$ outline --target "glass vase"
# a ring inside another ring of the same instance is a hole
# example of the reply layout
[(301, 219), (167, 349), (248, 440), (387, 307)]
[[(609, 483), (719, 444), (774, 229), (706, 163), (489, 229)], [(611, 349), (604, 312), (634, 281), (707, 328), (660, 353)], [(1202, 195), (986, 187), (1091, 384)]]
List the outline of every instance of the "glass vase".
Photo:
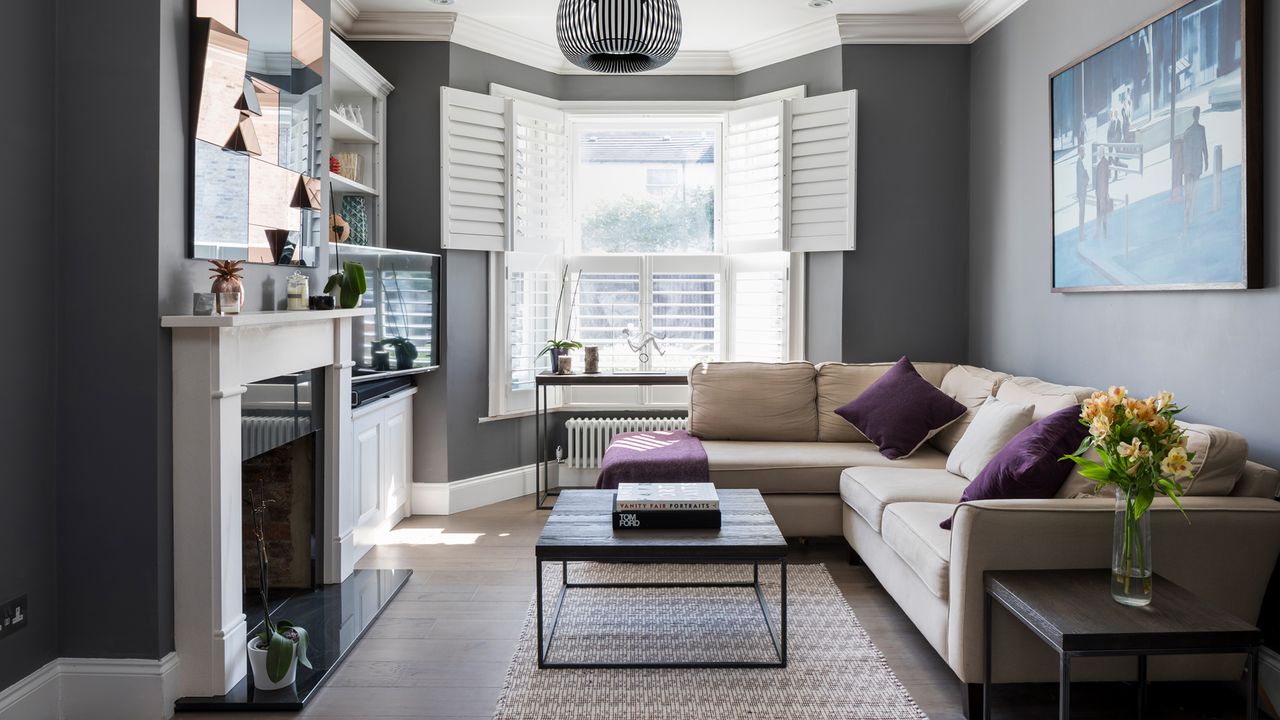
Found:
[(1145, 512), (1139, 517), (1134, 517), (1133, 508), (1138, 494), (1120, 491), (1116, 496), (1113, 537), (1112, 566), (1112, 595), (1117, 602), (1131, 606), (1146, 606), (1152, 601), (1152, 576), (1150, 511)]

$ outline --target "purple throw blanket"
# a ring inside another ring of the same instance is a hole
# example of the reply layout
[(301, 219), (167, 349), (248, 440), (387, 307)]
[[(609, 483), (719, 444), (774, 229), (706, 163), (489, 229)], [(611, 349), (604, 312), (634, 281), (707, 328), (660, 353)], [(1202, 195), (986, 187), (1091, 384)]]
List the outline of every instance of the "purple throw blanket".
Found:
[(616, 489), (621, 482), (669, 483), (692, 482), (710, 482), (708, 458), (700, 440), (684, 431), (651, 431), (647, 432), (628, 432), (615, 435), (603, 458), (601, 471), (596, 487), (600, 489)]

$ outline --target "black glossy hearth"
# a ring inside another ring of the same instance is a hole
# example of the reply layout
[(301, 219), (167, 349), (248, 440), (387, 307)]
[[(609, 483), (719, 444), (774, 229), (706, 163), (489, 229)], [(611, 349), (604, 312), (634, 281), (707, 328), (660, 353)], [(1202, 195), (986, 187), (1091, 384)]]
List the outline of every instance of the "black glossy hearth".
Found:
[[(357, 570), (341, 584), (323, 586), (313, 591), (300, 592), (273, 606), (273, 617), (288, 619), (308, 629), (311, 642), (309, 656), (313, 670), (298, 666), (295, 687), (272, 691), (258, 691), (253, 686), (250, 674), (226, 695), (214, 697), (188, 697), (179, 699), (175, 705), (176, 712), (298, 711), (304, 707), (405, 584), (412, 570)], [(260, 619), (250, 633), (250, 637), (262, 627)], [(248, 613), (251, 623), (258, 614), (255, 609)]]

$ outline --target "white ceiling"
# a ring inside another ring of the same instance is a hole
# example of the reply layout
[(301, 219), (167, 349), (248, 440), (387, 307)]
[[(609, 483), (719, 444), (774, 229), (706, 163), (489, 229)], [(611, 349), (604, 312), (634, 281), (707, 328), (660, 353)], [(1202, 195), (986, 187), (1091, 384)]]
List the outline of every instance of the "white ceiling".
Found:
[[(841, 14), (939, 16), (955, 20), (973, 6), (982, 6), (987, 0), (836, 0), (826, 8), (810, 8), (807, 0), (679, 0), (685, 27), (682, 51), (732, 51)], [(454, 12), (520, 35), (530, 40), (554, 46), (556, 42), (554, 28), (558, 0), (457, 0), (451, 5), (441, 5), (428, 0), (343, 0), (359, 12)]]

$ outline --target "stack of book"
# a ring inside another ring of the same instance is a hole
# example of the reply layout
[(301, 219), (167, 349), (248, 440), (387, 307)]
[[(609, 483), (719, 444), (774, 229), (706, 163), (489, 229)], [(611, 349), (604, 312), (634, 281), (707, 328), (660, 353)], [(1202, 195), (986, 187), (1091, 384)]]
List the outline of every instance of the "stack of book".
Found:
[(719, 529), (721, 525), (721, 514), (718, 496), (712, 483), (621, 483), (618, 487), (614, 505), (613, 526), (617, 530), (631, 529)]

